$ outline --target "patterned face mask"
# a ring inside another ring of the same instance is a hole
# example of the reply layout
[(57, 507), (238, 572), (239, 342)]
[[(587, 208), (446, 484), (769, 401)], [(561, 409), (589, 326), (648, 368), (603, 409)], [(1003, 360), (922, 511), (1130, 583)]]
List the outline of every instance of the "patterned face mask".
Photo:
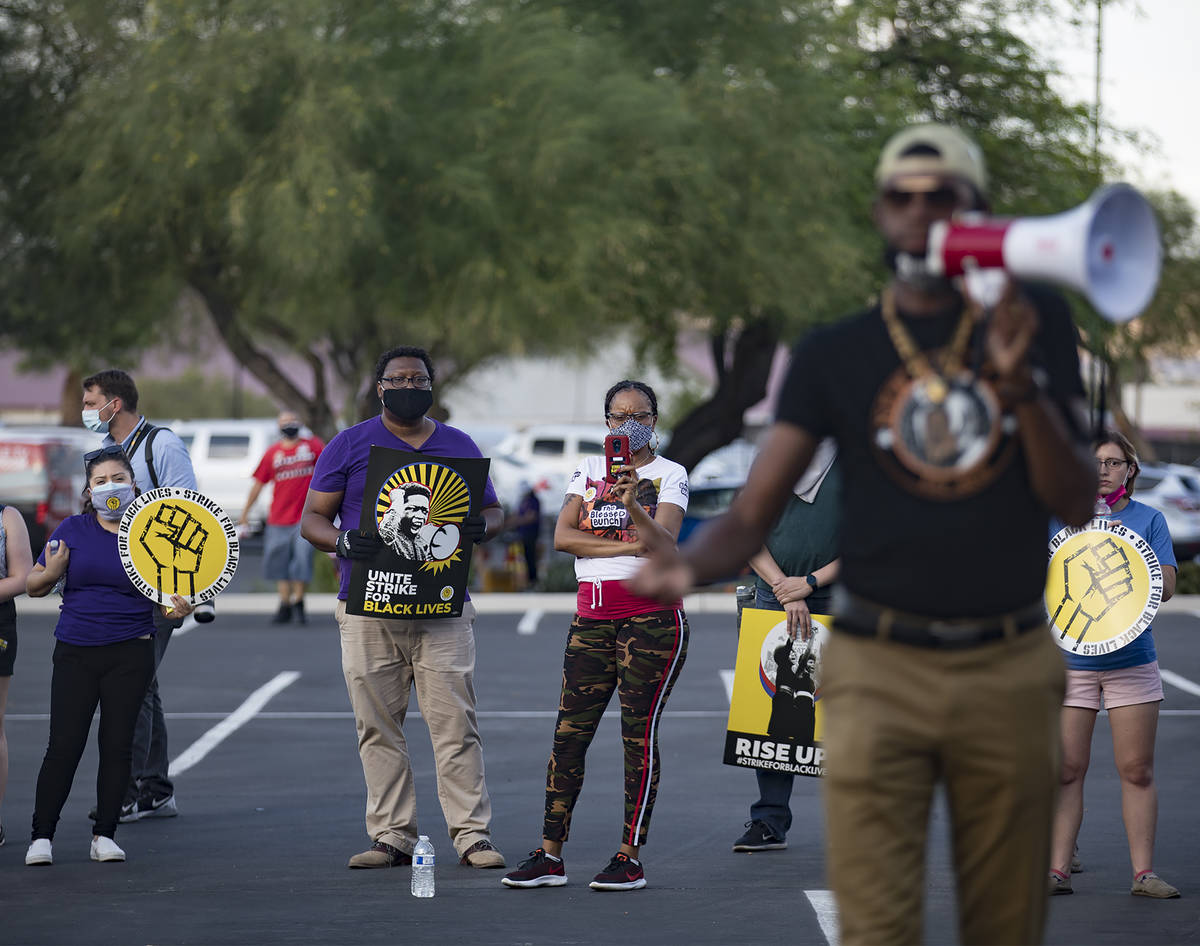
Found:
[(634, 454), (648, 445), (654, 432), (652, 427), (642, 424), (630, 418), (610, 433), (625, 436), (628, 440), (630, 451)]

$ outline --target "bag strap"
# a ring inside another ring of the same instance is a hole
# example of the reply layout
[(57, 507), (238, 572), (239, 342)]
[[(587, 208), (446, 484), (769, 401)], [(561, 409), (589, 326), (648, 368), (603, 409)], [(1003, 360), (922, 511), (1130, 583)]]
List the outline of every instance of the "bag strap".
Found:
[(146, 445), (145, 459), (151, 482), (152, 488), (158, 488), (159, 484), (158, 477), (153, 462), (153, 452), (152, 448), (153, 442), (160, 428), (146, 421), (138, 431), (128, 450), (128, 455), (132, 457), (144, 441)]

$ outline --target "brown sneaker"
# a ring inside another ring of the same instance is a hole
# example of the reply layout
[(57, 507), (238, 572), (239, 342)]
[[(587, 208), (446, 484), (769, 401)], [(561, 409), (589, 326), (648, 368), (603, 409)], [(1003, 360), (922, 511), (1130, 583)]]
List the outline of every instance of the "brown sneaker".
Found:
[(1142, 896), (1158, 899), (1166, 899), (1179, 898), (1181, 895), (1179, 891), (1152, 872), (1146, 872), (1135, 878), (1131, 887), (1131, 895)]
[(1048, 875), (1048, 892), (1050, 896), (1059, 895), (1068, 895), (1073, 893), (1070, 876), (1059, 871), (1051, 869)]
[(503, 856), (488, 839), (481, 839), (465, 850), (461, 855), (460, 862), (461, 866), (469, 866), (482, 869), (501, 868), (506, 866)]
[(375, 841), (368, 850), (351, 857), (348, 862), (348, 867), (352, 869), (363, 869), (386, 868), (412, 865), (412, 856), (393, 846), (381, 841)]

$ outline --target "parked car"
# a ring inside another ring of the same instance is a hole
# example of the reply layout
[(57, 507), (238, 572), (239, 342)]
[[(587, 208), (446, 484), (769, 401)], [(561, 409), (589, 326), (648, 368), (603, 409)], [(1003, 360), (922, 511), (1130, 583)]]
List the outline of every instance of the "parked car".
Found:
[(551, 506), (558, 507), (568, 480), (585, 455), (603, 455), (605, 430), (602, 426), (563, 424), (530, 426), (514, 432), (496, 444), (493, 452), (494, 482), (499, 492), (501, 485), (497, 480), (515, 472), (518, 480), (525, 480), (534, 486), (543, 502), (552, 501)]
[[(180, 437), (189, 450), (199, 490), (219, 505), (234, 523), (239, 518), (250, 490), (252, 475), (267, 448), (280, 438), (276, 417), (253, 419), (202, 419), (155, 423), (169, 428)], [(265, 523), (273, 487), (269, 485), (260, 495), (250, 514), (250, 527), (253, 532), (261, 531)], [(310, 436), (306, 428), (301, 436)]]
[(1177, 559), (1181, 561), (1189, 560), (1200, 554), (1200, 470), (1190, 466), (1177, 464), (1148, 464), (1142, 466), (1137, 479), (1134, 498), (1162, 512), (1170, 531)]
[(80, 511), (85, 481), (83, 455), (101, 444), (102, 436), (80, 428), (60, 427), (0, 427), (0, 503), (13, 506), (20, 511), (26, 522), (35, 556), (40, 553), (48, 536), (63, 519)]

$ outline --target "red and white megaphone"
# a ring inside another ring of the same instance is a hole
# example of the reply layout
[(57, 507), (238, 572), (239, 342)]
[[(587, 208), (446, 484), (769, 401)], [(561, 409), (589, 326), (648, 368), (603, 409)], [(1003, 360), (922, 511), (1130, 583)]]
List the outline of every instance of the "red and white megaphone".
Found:
[(1126, 184), (1113, 184), (1099, 188), (1083, 205), (1054, 216), (1004, 219), (967, 215), (932, 224), (925, 267), (931, 274), (948, 278), (988, 269), (1001, 269), (1014, 277), (1063, 285), (1081, 291), (1106, 320), (1123, 323), (1137, 316), (1150, 303), (1158, 283), (1162, 254), (1156, 218), (1149, 204), (1137, 190)]

